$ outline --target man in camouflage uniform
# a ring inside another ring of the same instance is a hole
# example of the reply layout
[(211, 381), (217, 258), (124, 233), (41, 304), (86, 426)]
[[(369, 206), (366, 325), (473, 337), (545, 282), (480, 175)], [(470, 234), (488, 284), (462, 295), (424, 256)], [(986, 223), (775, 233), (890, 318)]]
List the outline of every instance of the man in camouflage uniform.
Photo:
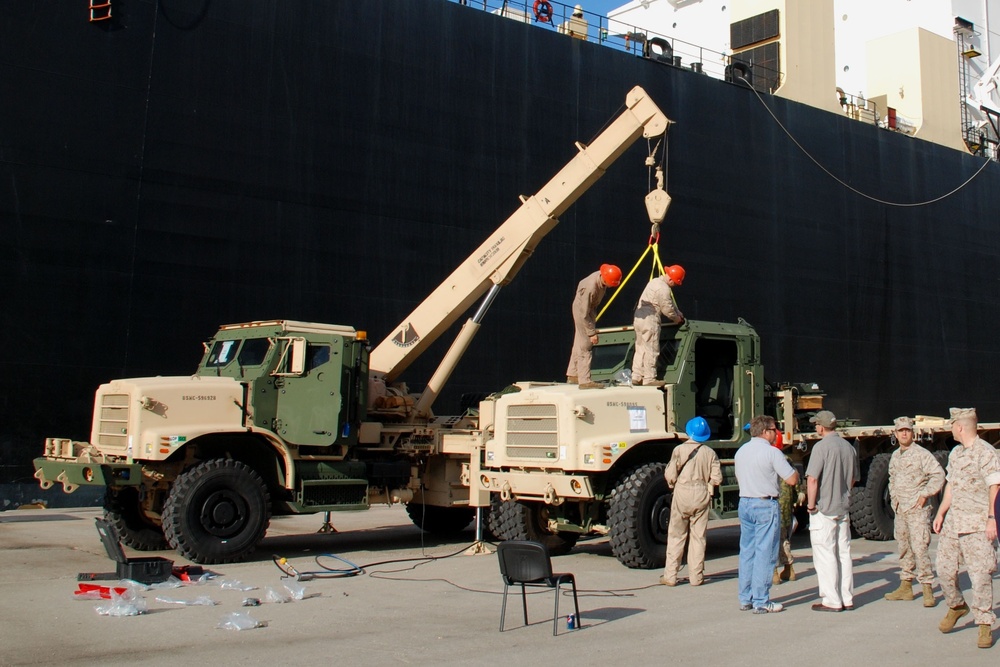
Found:
[[(779, 482), (780, 488), (778, 499), (780, 518), (778, 565), (775, 569), (771, 585), (778, 585), (784, 581), (795, 581), (797, 577), (793, 567), (794, 559), (791, 548), (791, 537), (794, 525), (794, 508), (805, 503), (805, 491), (804, 480), (800, 478), (796, 484), (790, 485), (783, 480)], [(773, 446), (780, 451), (784, 451), (784, 437), (780, 429), (775, 432), (776, 437)], [(786, 461), (792, 462), (786, 455)]]
[(772, 585), (778, 585), (784, 581), (795, 581), (797, 577), (793, 567), (794, 559), (791, 548), (791, 536), (794, 524), (794, 508), (805, 503), (805, 487), (802, 479), (795, 485), (788, 485), (783, 479), (780, 483), (779, 501), (780, 517), (780, 525), (778, 563), (773, 576)]
[(659, 580), (662, 585), (676, 586), (686, 543), (688, 555), (687, 564), (690, 585), (696, 586), (703, 584), (708, 512), (714, 486), (722, 484), (721, 463), (714, 449), (702, 445), (711, 435), (709, 426), (703, 417), (695, 417), (688, 421), (686, 430), (689, 440), (675, 447), (664, 472), (668, 486), (673, 490), (670, 514), (665, 569)]
[(944, 484), (945, 473), (932, 453), (914, 442), (913, 420), (904, 416), (896, 419), (894, 423), (894, 436), (900, 447), (891, 455), (888, 469), (891, 506), (895, 514), (894, 535), (898, 546), (901, 571), (899, 588), (883, 596), (888, 600), (914, 600), (912, 585), (915, 574), (922, 587), (924, 607), (933, 607), (936, 603), (932, 589), (933, 572), (928, 550), (930, 539), (930, 507), (926, 504), (928, 499), (938, 493)]
[(933, 523), (933, 531), (940, 534), (936, 565), (940, 584), (949, 609), (939, 626), (940, 632), (949, 633), (959, 619), (971, 612), (958, 586), (959, 564), (964, 561), (972, 586), (972, 606), (975, 611), (975, 622), (979, 625), (978, 647), (985, 648), (992, 646), (992, 626), (994, 622), (992, 575), (996, 568), (996, 556), (993, 545), (997, 537), (997, 527), (992, 513), (1000, 483), (1000, 461), (993, 447), (978, 437), (976, 411), (972, 408), (951, 408), (952, 436), (959, 443), (949, 455), (947, 479), (942, 502)]

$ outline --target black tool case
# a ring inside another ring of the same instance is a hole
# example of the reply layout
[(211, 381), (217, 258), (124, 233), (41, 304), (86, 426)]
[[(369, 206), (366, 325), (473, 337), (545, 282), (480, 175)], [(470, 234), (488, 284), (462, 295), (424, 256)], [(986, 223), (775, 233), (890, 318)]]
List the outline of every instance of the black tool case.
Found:
[(153, 584), (165, 581), (171, 576), (173, 568), (173, 560), (159, 557), (127, 558), (122, 547), (118, 534), (114, 527), (105, 519), (95, 518), (96, 527), (109, 558), (116, 562), (116, 573), (81, 573), (77, 579), (82, 581), (97, 580), (126, 579), (135, 581), (145, 584)]

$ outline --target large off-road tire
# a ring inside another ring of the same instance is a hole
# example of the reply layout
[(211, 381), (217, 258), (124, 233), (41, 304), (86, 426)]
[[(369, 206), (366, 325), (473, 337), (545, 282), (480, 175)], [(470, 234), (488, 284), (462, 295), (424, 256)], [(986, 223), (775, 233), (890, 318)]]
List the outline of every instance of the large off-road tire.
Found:
[(202, 463), (178, 476), (169, 493), (163, 510), (163, 529), (170, 546), (193, 562), (204, 564), (224, 563), (242, 560), (251, 554), (264, 536), (269, 524), (270, 514), (270, 494), (261, 476), (242, 462), (228, 459), (214, 459)]
[(407, 514), (416, 526), (429, 533), (441, 536), (451, 536), (461, 533), (475, 518), (475, 508), (467, 507), (446, 507), (430, 506), (415, 502), (406, 504)]
[(512, 501), (500, 501), (491, 508), (491, 515), (489, 523), (491, 533), (500, 540), (529, 540), (546, 544), (551, 555), (561, 555), (570, 551), (579, 538), (579, 534), (570, 532), (551, 532), (548, 528), (549, 507), (542, 502)]
[(891, 507), (888, 486), (888, 471), (891, 454), (883, 453), (874, 456), (869, 466), (865, 487), (857, 487), (852, 491), (850, 513), (852, 524), (861, 536), (871, 540), (878, 540), (882, 541), (892, 539), (894, 534), (894, 513)]
[(145, 515), (142, 510), (137, 487), (125, 487), (118, 489), (107, 489), (104, 498), (104, 517), (114, 528), (123, 544), (139, 551), (151, 551), (167, 549), (168, 543), (161, 526), (156, 524)]
[(664, 463), (647, 463), (632, 469), (621, 478), (613, 490), (609, 502), (609, 540), (612, 552), (621, 563), (631, 568), (650, 569), (663, 567), (665, 560), (665, 552), (672, 494), (664, 478)]

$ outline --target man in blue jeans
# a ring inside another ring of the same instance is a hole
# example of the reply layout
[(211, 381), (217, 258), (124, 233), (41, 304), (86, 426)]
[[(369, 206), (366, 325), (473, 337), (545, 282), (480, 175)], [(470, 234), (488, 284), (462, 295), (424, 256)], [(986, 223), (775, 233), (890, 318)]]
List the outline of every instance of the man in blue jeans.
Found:
[(750, 424), (751, 440), (740, 447), (735, 456), (735, 467), (740, 496), (738, 511), (741, 528), (739, 563), (739, 599), (741, 612), (752, 610), (756, 614), (782, 612), (783, 605), (769, 600), (769, 592), (778, 555), (780, 527), (779, 490), (779, 478), (792, 487), (798, 482), (799, 475), (779, 450), (772, 446), (777, 436), (776, 422), (772, 417), (762, 415), (754, 418)]

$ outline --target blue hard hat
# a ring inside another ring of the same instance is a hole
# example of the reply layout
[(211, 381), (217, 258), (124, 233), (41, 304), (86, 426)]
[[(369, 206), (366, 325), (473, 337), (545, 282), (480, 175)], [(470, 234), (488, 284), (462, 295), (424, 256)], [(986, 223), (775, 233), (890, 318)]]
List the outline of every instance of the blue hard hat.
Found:
[(704, 442), (709, 439), (711, 434), (710, 429), (706, 421), (703, 417), (694, 417), (688, 421), (685, 427), (686, 434), (693, 440), (697, 442)]

